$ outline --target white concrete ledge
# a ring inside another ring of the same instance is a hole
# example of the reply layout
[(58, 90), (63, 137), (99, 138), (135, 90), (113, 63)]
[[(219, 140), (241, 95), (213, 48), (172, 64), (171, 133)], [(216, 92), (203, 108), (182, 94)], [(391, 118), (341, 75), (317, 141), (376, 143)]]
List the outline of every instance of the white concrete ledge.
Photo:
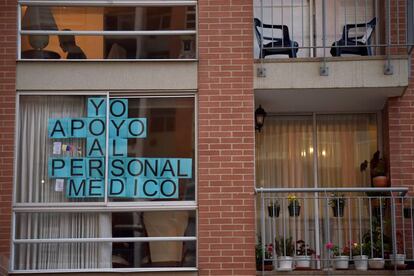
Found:
[(329, 76), (320, 76), (319, 71), (322, 64), (322, 59), (296, 59), (282, 60), (272, 59), (264, 60), (264, 62), (256, 61), (255, 66), (257, 69), (261, 66), (266, 69), (266, 77), (258, 77), (255, 71), (254, 84), (254, 89), (269, 89), (273, 90), (290, 89), (318, 89), (359, 88), (390, 87), (399, 89), (400, 96), (408, 85), (408, 57), (396, 57), (391, 60), (394, 72), (392, 75), (384, 75), (384, 67), (386, 60), (378, 57), (369, 58), (327, 58), (327, 64), (329, 71)]
[(21, 61), (17, 63), (16, 89), (21, 91), (30, 90), (38, 90), (42, 91), (55, 90), (101, 90), (105, 91), (114, 90), (197, 90), (197, 62), (193, 61), (119, 61), (121, 62), (111, 61), (98, 62), (90, 61), (86, 62), (80, 61)]

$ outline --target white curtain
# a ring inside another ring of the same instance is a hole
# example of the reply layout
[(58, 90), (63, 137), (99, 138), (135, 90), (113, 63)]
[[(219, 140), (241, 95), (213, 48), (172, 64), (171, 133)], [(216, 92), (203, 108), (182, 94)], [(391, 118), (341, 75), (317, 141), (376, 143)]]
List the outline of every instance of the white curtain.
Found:
[[(86, 117), (86, 97), (80, 96), (20, 96), (20, 102), (18, 148), (16, 200), (19, 203), (46, 203), (76, 201), (67, 199), (64, 191), (55, 191), (55, 181), (48, 178), (47, 161), (52, 155), (53, 140), (48, 138), (47, 128), (49, 118)], [(111, 267), (111, 259), (112, 251), (110, 243), (42, 243), (44, 244), (16, 245), (15, 250), (16, 268), (25, 270), (34, 269), (71, 269)], [(111, 237), (111, 214), (85, 213), (16, 213), (16, 238), (21, 239), (74, 238), (86, 238)], [(60, 141), (75, 147), (75, 151), (52, 156), (85, 156), (85, 139), (61, 139)]]
[[(305, 187), (347, 187), (366, 186), (370, 185), (369, 173), (360, 173), (360, 164), (365, 160), (370, 160), (373, 154), (377, 149), (377, 126), (375, 114), (338, 114), (334, 115), (316, 115), (316, 121), (317, 125), (315, 134), (312, 116), (276, 116), (267, 118), (262, 131), (256, 133), (256, 187), (284, 188)], [(323, 249), (323, 244), (327, 239), (343, 247), (350, 239), (358, 241), (357, 230), (360, 225), (356, 225), (357, 219), (356, 201), (347, 203), (345, 212), (348, 213), (348, 205), (353, 207), (345, 220), (340, 221), (331, 219), (329, 223), (330, 230), (325, 228), (327, 220), (326, 210), (331, 218), (331, 207), (326, 208), (326, 201), (318, 201), (316, 206), (311, 194), (296, 194), (297, 198), (308, 197), (306, 203), (301, 200), (301, 217), (289, 217), (287, 210), (287, 194), (277, 194), (272, 196), (280, 197), (279, 202), (281, 209), (279, 218), (269, 217), (267, 207), (274, 199), (265, 200), (264, 209), (266, 220), (265, 224), (266, 232), (265, 243), (274, 243), (274, 237), (290, 237), (295, 241), (302, 239), (315, 248), (315, 235), (320, 235), (321, 249)], [(316, 153), (317, 161), (318, 183), (314, 183), (314, 157)], [(319, 211), (319, 232), (315, 222), (315, 214)], [(262, 203), (259, 199), (257, 205), (257, 210), (261, 213)], [(363, 208), (362, 217), (367, 218), (366, 208)], [(314, 148), (314, 137), (317, 137), (317, 147)], [(351, 226), (347, 217), (351, 218)], [(257, 225), (261, 226), (259, 220)]]

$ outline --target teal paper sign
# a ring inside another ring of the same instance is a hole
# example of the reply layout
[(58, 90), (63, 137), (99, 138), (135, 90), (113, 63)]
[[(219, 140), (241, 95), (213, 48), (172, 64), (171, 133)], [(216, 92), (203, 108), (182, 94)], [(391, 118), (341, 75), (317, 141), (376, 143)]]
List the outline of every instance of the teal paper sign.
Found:
[[(85, 139), (86, 156), (77, 156), (72, 153), (82, 152), (77, 145), (62, 144), (62, 154), (70, 154), (70, 156), (58, 157), (51, 157), (48, 161), (48, 177), (54, 179), (65, 179), (66, 193), (66, 198), (103, 198), (105, 194), (106, 158), (108, 158), (107, 189), (108, 197), (127, 198), (154, 198), (165, 199), (178, 198), (178, 191), (179, 179), (192, 178), (192, 158), (150, 158), (128, 157), (128, 139), (147, 138), (147, 118), (128, 118), (128, 99), (110, 99), (109, 104), (109, 122), (107, 122), (107, 99), (100, 97), (88, 97), (87, 118), (53, 118), (48, 121), (48, 138), (55, 139), (80, 138)], [(106, 132), (108, 128), (110, 140), (106, 141)], [(108, 156), (105, 158), (106, 152), (108, 146)], [(60, 152), (59, 148), (55, 151)]]

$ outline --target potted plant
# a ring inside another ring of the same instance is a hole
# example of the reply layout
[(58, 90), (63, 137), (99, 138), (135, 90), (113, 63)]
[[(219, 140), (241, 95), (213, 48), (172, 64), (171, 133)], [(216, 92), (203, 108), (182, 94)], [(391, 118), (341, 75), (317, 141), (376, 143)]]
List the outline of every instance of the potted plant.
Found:
[[(387, 165), (385, 160), (384, 158), (380, 158), (380, 151), (376, 151), (373, 155), (373, 157), (369, 163), (370, 167), (370, 172), (372, 181), (372, 185), (375, 187), (387, 187), (388, 185), (388, 180), (386, 174)], [(360, 169), (362, 173), (367, 167), (368, 163), (366, 160), (361, 164)]]
[[(371, 228), (368, 232), (363, 235), (363, 241), (366, 243), (370, 243), (370, 258), (368, 261), (368, 265), (370, 269), (383, 269), (385, 264), (384, 256), (388, 251), (389, 253), (391, 239), (383, 233), (382, 229), (385, 229), (386, 221), (383, 222), (383, 227), (381, 228), (380, 220), (378, 217), (372, 216), (372, 223)], [(372, 244), (370, 242), (372, 238)], [(384, 255), (383, 253), (383, 248), (384, 250)]]
[(292, 257), (294, 253), (294, 245), (292, 241), (292, 237), (289, 237), (285, 239), (284, 240), (282, 236), (280, 239), (276, 239), (275, 242), (276, 248), (276, 253), (278, 257), (278, 270), (281, 271), (289, 271), (293, 270), (293, 257)]
[(332, 208), (334, 216), (335, 217), (343, 217), (344, 215), (344, 209), (346, 201), (345, 197), (344, 199), (344, 194), (334, 193), (332, 195), (331, 193), (331, 198), (329, 200), (329, 204)]
[(311, 267), (311, 263), (312, 255), (314, 254), (314, 250), (311, 249), (309, 245), (305, 243), (306, 242), (302, 240), (298, 240), (296, 243), (296, 253), (295, 260), (296, 268), (309, 268)]
[[(273, 252), (273, 245), (271, 244), (265, 245), (264, 249), (263, 246), (261, 242), (261, 237), (259, 237), (255, 248), (256, 256), (256, 270), (259, 271), (263, 270), (268, 271), (274, 270), (273, 269), (273, 262), (272, 258)], [(264, 266), (263, 268), (263, 264), (264, 262)]]
[(353, 243), (352, 250), (352, 254), (355, 266), (355, 269), (361, 271), (366, 271), (368, 268), (368, 260), (370, 252), (370, 243)]
[(334, 264), (335, 269), (340, 270), (344, 270), (348, 269), (349, 265), (349, 259), (350, 251), (349, 247), (345, 246), (341, 253), (339, 246), (335, 245), (331, 242), (326, 243), (326, 248), (333, 254)]
[(397, 243), (397, 254), (390, 254), (391, 264), (392, 266), (396, 265), (397, 266), (403, 266), (405, 265), (405, 261), (406, 255), (402, 253), (404, 250), (403, 239), (401, 231), (397, 231), (396, 235)]
[(274, 201), (268, 205), (268, 213), (269, 217), (279, 217), (280, 209), (280, 205), (278, 201), (276, 200)]
[(288, 196), (288, 205), (289, 215), (292, 217), (298, 217), (300, 214), (300, 207), (301, 209), (300, 203), (296, 196), (291, 194), (289, 195)]

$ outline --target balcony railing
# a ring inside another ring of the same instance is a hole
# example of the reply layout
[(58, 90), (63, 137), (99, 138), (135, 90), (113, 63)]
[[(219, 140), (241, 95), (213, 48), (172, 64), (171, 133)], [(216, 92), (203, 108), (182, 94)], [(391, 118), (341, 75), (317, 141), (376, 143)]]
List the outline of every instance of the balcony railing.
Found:
[(370, 269), (387, 269), (398, 271), (414, 269), (414, 197), (407, 196), (408, 188), (385, 188), (257, 188), (257, 229), (256, 262), (258, 271), (273, 270), (276, 274), (294, 270), (317, 270), (329, 272), (334, 270), (347, 269), (365, 270)]
[(405, 54), (410, 53), (413, 45), (413, 0), (254, 0), (255, 32), (255, 58), (306, 57), (319, 57), (342, 56), (349, 54), (364, 56)]

